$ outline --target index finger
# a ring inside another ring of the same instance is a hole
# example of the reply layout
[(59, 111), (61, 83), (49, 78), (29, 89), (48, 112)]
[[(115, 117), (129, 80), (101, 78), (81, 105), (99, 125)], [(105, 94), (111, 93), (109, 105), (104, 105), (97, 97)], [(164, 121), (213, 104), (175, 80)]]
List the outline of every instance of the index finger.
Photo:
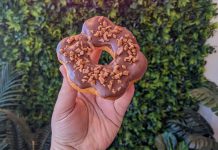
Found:
[(57, 118), (60, 118), (63, 114), (67, 113), (67, 111), (75, 109), (74, 108), (76, 103), (77, 91), (71, 87), (71, 86), (67, 80), (67, 74), (65, 69), (63, 65), (60, 68), (60, 70), (63, 76), (63, 81), (62, 86), (59, 93), (54, 109), (54, 112), (52, 112), (56, 115), (53, 115)]
[(98, 64), (98, 62), (100, 58), (102, 51), (102, 49), (100, 48), (93, 48), (93, 52), (90, 54), (90, 58), (94, 63)]

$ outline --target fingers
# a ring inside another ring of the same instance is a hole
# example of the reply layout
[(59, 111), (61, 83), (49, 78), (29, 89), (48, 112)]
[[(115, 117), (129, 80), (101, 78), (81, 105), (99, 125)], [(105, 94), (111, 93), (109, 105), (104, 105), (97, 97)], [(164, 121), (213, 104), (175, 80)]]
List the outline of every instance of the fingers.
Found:
[(102, 51), (100, 48), (95, 48), (91, 54), (90, 55), (91, 60), (95, 63), (98, 64), (99, 59), (101, 55)]
[(52, 133), (53, 139), (56, 138), (61, 143), (64, 145), (68, 145), (73, 141), (75, 141), (79, 143), (85, 136), (87, 132), (86, 133), (89, 119), (88, 121), (88, 109), (87, 109), (85, 104), (81, 99), (77, 98), (77, 91), (72, 88), (67, 79), (67, 73), (63, 65), (60, 68), (60, 72), (62, 73), (63, 77), (63, 81), (62, 86), (59, 92), (58, 98), (56, 103), (55, 106), (52, 117), (52, 124), (51, 122), (52, 128)]
[(122, 95), (119, 99), (115, 100), (114, 105), (115, 108), (118, 113), (123, 116), (125, 113), (131, 101), (134, 94), (135, 89), (134, 88), (134, 84), (130, 84), (128, 88), (124, 94), (125, 95)]
[(59, 92), (58, 98), (56, 102), (53, 114), (60, 119), (61, 119), (60, 116), (61, 118), (63, 114), (67, 114), (67, 112), (71, 112), (73, 108), (74, 110), (76, 100), (77, 92), (77, 91), (73, 89), (67, 80), (67, 74), (65, 69), (63, 65), (60, 68), (60, 72), (62, 73), (63, 77), (63, 81), (62, 86)]
[(87, 132), (89, 121), (88, 109), (87, 109), (86, 105), (81, 99), (77, 98), (77, 100), (75, 108), (74, 107), (73, 111), (69, 111), (68, 113), (61, 116), (62, 117), (52, 121), (52, 135), (55, 139), (55, 136), (59, 141), (61, 143), (64, 145), (70, 145), (72, 142), (77, 143), (81, 143), (81, 140), (83, 140), (87, 133)]

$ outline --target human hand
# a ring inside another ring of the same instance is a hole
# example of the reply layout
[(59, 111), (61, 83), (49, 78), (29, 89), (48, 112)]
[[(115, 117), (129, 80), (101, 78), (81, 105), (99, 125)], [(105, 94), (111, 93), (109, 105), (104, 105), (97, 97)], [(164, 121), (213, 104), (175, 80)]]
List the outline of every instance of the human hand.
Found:
[[(65, 68), (61, 65), (60, 70), (63, 76), (63, 81), (61, 89), (56, 103), (54, 109), (52, 117), (52, 140), (51, 149), (54, 150), (69, 150), (73, 149), (86, 150), (86, 149), (93, 150), (103, 150), (107, 148), (113, 141), (118, 132), (122, 122), (123, 118), (128, 107), (132, 99), (134, 92), (134, 85), (130, 85), (122, 97), (114, 101), (102, 98), (95, 95), (80, 93), (73, 89), (69, 84), (67, 80), (67, 76)], [(100, 53), (91, 55), (92, 60), (98, 62), (99, 57)]]

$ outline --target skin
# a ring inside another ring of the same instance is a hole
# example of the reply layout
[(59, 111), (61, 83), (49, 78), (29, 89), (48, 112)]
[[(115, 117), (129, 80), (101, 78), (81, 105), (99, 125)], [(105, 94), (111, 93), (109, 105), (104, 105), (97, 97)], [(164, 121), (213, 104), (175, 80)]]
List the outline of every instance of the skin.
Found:
[[(134, 94), (134, 85), (129, 85), (129, 86), (123, 96), (113, 101), (102, 98), (95, 95), (88, 94), (84, 93), (80, 93), (73, 89), (69, 84), (67, 80), (67, 74), (65, 69), (63, 65), (59, 68), (63, 76), (63, 81), (54, 109), (52, 117), (52, 139), (51, 150), (71, 150), (75, 149), (84, 150), (105, 150), (112, 143), (118, 132), (123, 120), (126, 111), (131, 101)], [(101, 52), (94, 52), (90, 57), (94, 63), (98, 63)]]

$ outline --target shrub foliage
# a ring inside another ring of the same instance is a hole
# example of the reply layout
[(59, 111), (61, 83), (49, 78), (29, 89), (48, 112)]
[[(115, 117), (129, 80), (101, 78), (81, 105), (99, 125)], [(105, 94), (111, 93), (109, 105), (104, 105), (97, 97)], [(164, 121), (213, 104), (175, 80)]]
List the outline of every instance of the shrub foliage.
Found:
[(213, 150), (218, 149), (218, 144), (214, 138), (213, 137), (214, 133), (212, 129), (205, 119), (197, 112), (193, 110), (189, 109), (183, 111), (178, 113), (177, 117), (172, 120), (168, 120), (166, 128), (167, 127), (165, 132), (157, 136), (155, 140), (155, 146), (156, 144), (158, 150), (189, 150), (187, 149), (196, 150)]
[(164, 125), (164, 120), (170, 118), (172, 113), (182, 109), (193, 104), (193, 100), (188, 96), (188, 91), (204, 82), (203, 73), (204, 57), (214, 49), (204, 43), (212, 34), (216, 24), (210, 24), (211, 18), (216, 15), (216, 7), (211, 0), (122, 0), (95, 0), (91, 1), (87, 0), (80, 1), (62, 0), (41, 0), (37, 1), (33, 0), (1, 0), (0, 5), (0, 47), (0, 59), (7, 61), (13, 64), (24, 72), (24, 82), (22, 108), (24, 115), (27, 115), (29, 122), (33, 128), (39, 127), (47, 123), (50, 119), (52, 111), (61, 83), (61, 77), (58, 70), (59, 64), (56, 57), (55, 50), (57, 44), (63, 37), (80, 33), (83, 21), (95, 15), (103, 15), (108, 17), (119, 25), (127, 27), (135, 35), (142, 50), (149, 60), (149, 67), (147, 72), (142, 79), (136, 85), (136, 92), (132, 103), (124, 120), (122, 127), (117, 138), (110, 149), (115, 149), (116, 147), (132, 149), (138, 146), (144, 146), (144, 149), (153, 149), (155, 134), (159, 133)]

